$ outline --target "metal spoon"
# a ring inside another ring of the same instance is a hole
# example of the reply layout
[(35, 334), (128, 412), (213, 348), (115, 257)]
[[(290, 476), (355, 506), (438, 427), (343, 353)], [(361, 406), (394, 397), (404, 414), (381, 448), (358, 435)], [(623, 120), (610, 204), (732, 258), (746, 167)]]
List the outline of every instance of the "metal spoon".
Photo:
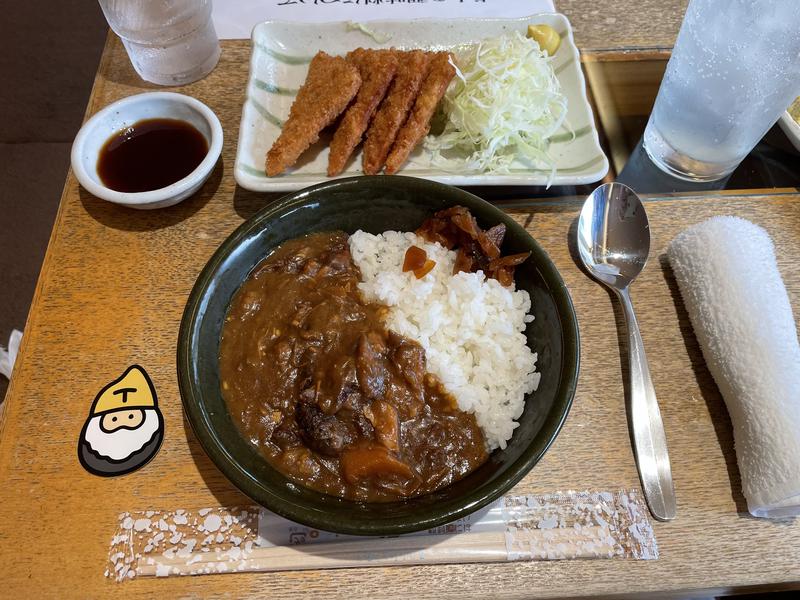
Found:
[(584, 204), (578, 221), (577, 244), (582, 262), (593, 277), (614, 291), (623, 306), (628, 333), (630, 384), (630, 414), (636, 459), (646, 499), (652, 514), (657, 520), (666, 521), (676, 516), (676, 502), (664, 429), (650, 374), (644, 347), (629, 294), (629, 287), (643, 269), (647, 261), (650, 245), (649, 224), (644, 207), (634, 191), (621, 183), (608, 183), (600, 186), (591, 193)]

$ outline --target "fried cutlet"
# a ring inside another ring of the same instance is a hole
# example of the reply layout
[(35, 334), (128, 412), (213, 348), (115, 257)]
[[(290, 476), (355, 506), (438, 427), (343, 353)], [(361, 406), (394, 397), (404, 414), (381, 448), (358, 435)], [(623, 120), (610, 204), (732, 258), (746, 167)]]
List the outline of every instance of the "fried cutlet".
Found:
[(266, 162), (266, 174), (271, 177), (278, 175), (294, 164), (303, 152), (312, 144), (318, 140), (321, 130), (332, 123), (345, 109), (356, 95), (361, 84), (361, 78), (357, 68), (341, 57), (333, 57), (323, 52), (318, 52), (311, 61), (307, 77), (291, 107), (289, 117), (284, 125), (280, 135), (267, 153)]
[(369, 126), (363, 152), (363, 172), (370, 175), (376, 174), (382, 169), (400, 128), (406, 119), (427, 73), (432, 54), (421, 50), (396, 52), (399, 63), (396, 75), (389, 91)]
[(427, 134), (430, 128), (430, 121), (438, 104), (455, 74), (455, 69), (451, 61), (451, 54), (447, 52), (438, 52), (432, 58), (429, 71), (422, 86), (411, 113), (399, 132), (386, 162), (385, 169), (386, 174), (394, 174), (406, 161), (411, 153), (418, 144)]
[(331, 142), (328, 167), (328, 176), (335, 176), (342, 172), (353, 151), (360, 141), (372, 117), (395, 76), (398, 64), (396, 53), (391, 50), (370, 50), (359, 48), (348, 53), (345, 59), (358, 68), (362, 83), (355, 100), (344, 114)]

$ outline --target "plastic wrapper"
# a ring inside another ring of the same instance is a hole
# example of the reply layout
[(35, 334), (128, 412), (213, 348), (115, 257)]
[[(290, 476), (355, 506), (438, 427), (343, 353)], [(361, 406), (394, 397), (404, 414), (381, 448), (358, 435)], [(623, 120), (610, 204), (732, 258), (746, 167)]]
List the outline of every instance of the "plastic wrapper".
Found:
[(349, 536), (314, 529), (287, 520), (258, 506), (159, 511), (151, 510), (121, 514), (111, 544), (106, 576), (122, 581), (140, 577), (343, 568), (375, 566), (572, 559), (621, 558), (648, 560), (658, 558), (657, 545), (646, 507), (638, 490), (622, 490), (614, 492), (561, 492), (541, 495), (505, 496), (482, 510), (449, 524), (416, 533), (384, 538)]

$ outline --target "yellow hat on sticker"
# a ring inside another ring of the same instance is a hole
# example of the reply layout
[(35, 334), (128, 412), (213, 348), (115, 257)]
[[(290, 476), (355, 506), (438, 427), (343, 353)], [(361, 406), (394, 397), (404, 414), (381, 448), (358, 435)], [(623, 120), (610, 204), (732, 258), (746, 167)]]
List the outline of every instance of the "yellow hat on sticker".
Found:
[(141, 408), (152, 408), (156, 406), (155, 393), (152, 383), (143, 369), (137, 365), (133, 365), (126, 370), (121, 377), (113, 381), (101, 390), (95, 399), (90, 413), (94, 415), (122, 409)]

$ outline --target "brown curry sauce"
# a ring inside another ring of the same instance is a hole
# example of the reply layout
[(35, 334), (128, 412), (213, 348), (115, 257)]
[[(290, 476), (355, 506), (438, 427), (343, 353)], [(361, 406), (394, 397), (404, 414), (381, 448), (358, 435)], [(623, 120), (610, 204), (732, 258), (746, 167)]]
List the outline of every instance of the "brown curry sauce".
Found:
[(431, 492), (463, 477), (488, 459), (485, 439), (473, 415), (462, 412), (434, 375), (426, 373), (425, 351), (419, 344), (386, 329), (382, 317), (386, 307), (364, 301), (356, 288), (361, 276), (351, 257), (345, 232), (315, 234), (285, 242), (255, 268), (235, 296), (224, 324), (220, 350), (220, 372), (223, 396), (236, 426), (274, 467), (296, 482), (318, 491), (359, 501), (387, 501)]

